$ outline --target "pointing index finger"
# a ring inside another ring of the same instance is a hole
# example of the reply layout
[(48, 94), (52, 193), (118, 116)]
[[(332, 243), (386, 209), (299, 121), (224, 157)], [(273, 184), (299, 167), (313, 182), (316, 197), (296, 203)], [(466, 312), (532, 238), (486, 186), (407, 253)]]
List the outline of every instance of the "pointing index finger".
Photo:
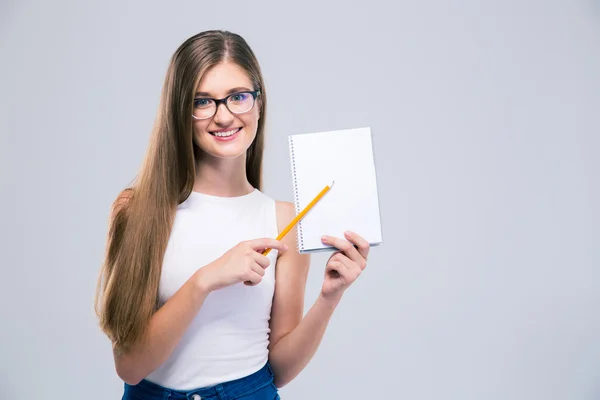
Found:
[(268, 253), (270, 249), (276, 249), (282, 251), (288, 250), (288, 246), (284, 243), (278, 240), (269, 238), (263, 238), (251, 242), (251, 245), (254, 250), (264, 250), (262, 255), (267, 255), (264, 253)]

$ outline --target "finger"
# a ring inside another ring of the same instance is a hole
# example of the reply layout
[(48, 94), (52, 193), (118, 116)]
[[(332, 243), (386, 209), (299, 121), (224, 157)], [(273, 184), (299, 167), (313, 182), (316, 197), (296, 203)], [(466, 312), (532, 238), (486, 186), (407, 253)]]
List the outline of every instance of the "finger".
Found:
[[(246, 285), (253, 286), (261, 282), (262, 278), (262, 275), (253, 269), (252, 272), (247, 276), (245, 281), (244, 282)], [(263, 268), (259, 268), (263, 271), (263, 276), (265, 271), (261, 269)]]
[(340, 250), (336, 249), (337, 250), (333, 251), (328, 260), (328, 261), (332, 259), (338, 254), (342, 254), (344, 253)]
[(342, 265), (338, 270), (341, 275), (343, 276), (345, 281), (350, 283), (357, 279), (357, 277), (361, 274), (362, 268), (356, 263), (344, 255), (340, 253), (333, 262)]
[(337, 248), (344, 252), (348, 257), (359, 264), (366, 264), (366, 262), (362, 256), (354, 246), (353, 244), (347, 240), (335, 237), (325, 235), (322, 240), (324, 244), (328, 244)]
[(341, 272), (340, 274), (340, 269), (345, 269), (346, 267), (340, 262), (335, 260), (331, 260), (331, 261), (327, 263), (325, 268), (325, 272), (327, 275), (339, 278), (343, 276)]
[(349, 266), (344, 263), (338, 258), (334, 258), (328, 263), (327, 264), (327, 268), (330, 269), (337, 271), (341, 274), (339, 275), (345, 275), (348, 271), (348, 267)]
[(347, 269), (350, 264), (345, 262), (345, 260), (352, 262), (343, 252), (336, 252), (331, 258), (331, 262), (339, 268), (342, 268)]
[(255, 261), (259, 266), (263, 268), (267, 268), (270, 264), (270, 259), (266, 256), (265, 256), (258, 252), (254, 252), (253, 256)]
[(269, 248), (274, 249), (281, 251), (284, 251), (288, 249), (288, 246), (281, 241), (275, 239), (269, 238), (259, 238), (261, 239), (256, 239), (249, 241), (249, 244), (253, 250), (261, 252), (264, 250)]
[(358, 250), (362, 257), (366, 260), (369, 254), (370, 246), (369, 242), (354, 232), (350, 231), (345, 231), (345, 237), (357, 246)]
[(261, 277), (265, 275), (265, 269), (266, 267), (261, 265), (261, 264), (256, 263), (252, 265), (252, 270), (260, 275)]
[(326, 272), (329, 276), (338, 278), (345, 284), (350, 284), (349, 275), (349, 271), (346, 265), (340, 261), (335, 259), (327, 263), (326, 268)]

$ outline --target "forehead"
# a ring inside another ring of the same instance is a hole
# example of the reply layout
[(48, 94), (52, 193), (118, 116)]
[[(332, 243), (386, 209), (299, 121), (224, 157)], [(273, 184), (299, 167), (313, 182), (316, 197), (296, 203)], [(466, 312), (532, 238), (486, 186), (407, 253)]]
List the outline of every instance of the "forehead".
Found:
[(232, 88), (237, 88), (242, 87), (253, 90), (252, 82), (245, 70), (238, 65), (227, 61), (216, 65), (207, 71), (201, 80), (196, 90), (198, 92), (204, 92), (215, 97), (221, 97), (227, 95)]

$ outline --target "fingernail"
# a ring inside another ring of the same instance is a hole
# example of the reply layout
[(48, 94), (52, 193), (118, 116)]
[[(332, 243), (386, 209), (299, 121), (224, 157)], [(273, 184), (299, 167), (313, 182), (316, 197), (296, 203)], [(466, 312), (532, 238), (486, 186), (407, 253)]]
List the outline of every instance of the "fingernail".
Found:
[(345, 231), (345, 234), (349, 236), (353, 233), (352, 232), (348, 230), (349, 231)]
[(288, 245), (284, 244), (284, 250), (288, 250), (289, 246), (288, 248)]
[(323, 241), (327, 241), (328, 237), (326, 236), (322, 236), (321, 240)]

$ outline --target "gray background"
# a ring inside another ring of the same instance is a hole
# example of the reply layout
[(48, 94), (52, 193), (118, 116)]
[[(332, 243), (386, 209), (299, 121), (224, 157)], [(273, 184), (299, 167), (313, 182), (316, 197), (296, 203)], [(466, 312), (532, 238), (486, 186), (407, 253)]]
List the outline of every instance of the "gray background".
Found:
[[(270, 102), (265, 169), (265, 192), (278, 199), (292, 200), (286, 142), (288, 134), (371, 125), (374, 134), (385, 244), (372, 251), (369, 267), (338, 307), (317, 355), (299, 377), (280, 392), (284, 399), (600, 399), (600, 217), (599, 213), (600, 7), (599, 1), (367, 1), (352, 6), (343, 1), (261, 2), (150, 2), (2, 1), (0, 5), (0, 144), (2, 193), (0, 311), (0, 399), (118, 399), (123, 389), (113, 367), (109, 343), (97, 328), (91, 304), (105, 241), (109, 204), (137, 171), (145, 151), (169, 57), (185, 38), (204, 29), (223, 28), (242, 33), (256, 52), (264, 70)], [(306, 299), (307, 309), (319, 293), (325, 257), (314, 255)]]

